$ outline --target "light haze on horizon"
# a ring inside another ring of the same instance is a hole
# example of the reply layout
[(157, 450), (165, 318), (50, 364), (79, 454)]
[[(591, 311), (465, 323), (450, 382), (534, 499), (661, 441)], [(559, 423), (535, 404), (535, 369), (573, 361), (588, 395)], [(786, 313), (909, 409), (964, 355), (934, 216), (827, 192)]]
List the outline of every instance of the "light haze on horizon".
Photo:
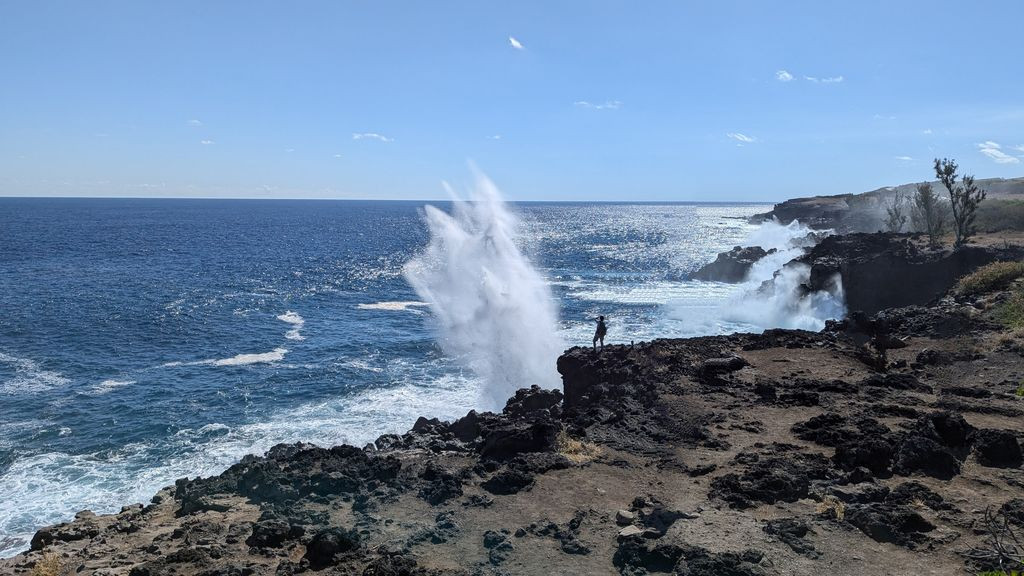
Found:
[(789, 197), (854, 192), (932, 178), (931, 158), (950, 156), (978, 178), (1024, 176), (1024, 66), (1017, 46), (1024, 5), (1020, 0), (867, 2), (854, 3), (729, 1), (715, 2), (300, 2), (72, 2), (0, 0), (0, 196), (73, 196), (421, 199), (443, 198), (442, 179), (459, 188), (472, 177), (466, 160), (473, 160), (513, 200), (776, 201)]

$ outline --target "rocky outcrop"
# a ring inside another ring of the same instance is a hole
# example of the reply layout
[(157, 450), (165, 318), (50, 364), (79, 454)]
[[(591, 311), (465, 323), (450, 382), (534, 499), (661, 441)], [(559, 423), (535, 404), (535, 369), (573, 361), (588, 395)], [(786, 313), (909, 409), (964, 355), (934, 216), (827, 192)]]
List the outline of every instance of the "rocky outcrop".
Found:
[(729, 251), (720, 253), (714, 261), (705, 265), (691, 275), (691, 279), (696, 280), (736, 283), (743, 281), (753, 264), (768, 255), (777, 252), (774, 248), (767, 251), (758, 246), (750, 247), (737, 246)]
[(999, 260), (1014, 260), (1024, 257), (1024, 251), (1020, 247), (994, 248), (967, 246), (955, 251), (929, 249), (922, 238), (910, 235), (882, 233), (868, 234), (860, 233), (826, 237), (796, 262), (810, 266), (808, 289), (812, 291), (828, 289), (836, 274), (840, 276), (847, 309), (873, 314), (885, 309), (929, 304), (947, 292), (959, 278), (986, 264)]
[(848, 194), (790, 199), (775, 205), (771, 211), (753, 216), (750, 222), (759, 223), (773, 219), (785, 225), (795, 220), (815, 229), (831, 229), (841, 233), (860, 231), (874, 231), (879, 229), (880, 219), (878, 213), (881, 208), (880, 195), (869, 193), (864, 195)]
[[(876, 232), (884, 229), (885, 205), (896, 193), (911, 199), (918, 183), (912, 183), (878, 189), (858, 194), (845, 194), (826, 196), (818, 196), (790, 199), (775, 205), (771, 211), (753, 216), (750, 221), (758, 223), (774, 219), (784, 224), (797, 220), (815, 229), (831, 229), (839, 233)], [(1000, 200), (1018, 200), (1024, 192), (1024, 178), (1004, 179), (1000, 178), (978, 179), (977, 184), (988, 192), (989, 202)], [(936, 190), (944, 193), (940, 182), (930, 182)]]

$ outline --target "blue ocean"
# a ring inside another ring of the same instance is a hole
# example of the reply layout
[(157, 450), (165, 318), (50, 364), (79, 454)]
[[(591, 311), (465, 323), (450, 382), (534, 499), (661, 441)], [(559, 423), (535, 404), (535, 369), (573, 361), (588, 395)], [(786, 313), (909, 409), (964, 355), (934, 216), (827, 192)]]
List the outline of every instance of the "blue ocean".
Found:
[[(0, 199), (0, 556), (20, 552), (38, 527), (69, 519), (81, 508), (110, 513), (132, 502), (142, 502), (178, 477), (216, 474), (248, 453), (261, 453), (279, 442), (366, 444), (381, 434), (406, 431), (419, 415), (453, 419), (474, 408), (494, 408), (481, 394), (481, 374), (444, 344), (436, 312), (413, 287), (403, 270), (432, 241), (423, 202), (142, 199)], [(756, 237), (766, 231), (748, 224), (747, 217), (768, 207), (754, 204), (639, 204), (521, 203), (508, 206), (518, 248), (552, 293), (559, 343), (590, 346), (596, 315), (609, 317), (608, 344), (796, 324), (813, 327), (820, 317), (799, 318), (800, 311), (738, 306), (745, 286), (687, 281), (688, 274), (736, 244), (782, 242)], [(508, 337), (502, 326), (496, 323), (493, 345), (514, 356), (528, 344)], [(758, 273), (770, 279), (779, 262)], [(452, 203), (432, 203), (447, 214)]]

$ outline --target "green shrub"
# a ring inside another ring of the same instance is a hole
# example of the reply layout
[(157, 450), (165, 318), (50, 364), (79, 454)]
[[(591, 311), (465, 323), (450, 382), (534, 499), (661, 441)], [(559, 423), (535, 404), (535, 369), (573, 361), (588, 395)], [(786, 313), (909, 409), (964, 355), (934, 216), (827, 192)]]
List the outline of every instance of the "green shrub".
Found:
[(1005, 326), (1012, 329), (1017, 329), (1024, 328), (1024, 293), (1017, 291), (1011, 297), (999, 305), (994, 312), (995, 318)]
[(976, 226), (980, 232), (994, 232), (1012, 230), (1024, 230), (1024, 201), (1018, 200), (989, 200), (979, 205), (977, 213)]
[(1024, 276), (1024, 262), (994, 262), (978, 269), (972, 273), (961, 278), (954, 287), (955, 293), (959, 295), (973, 295), (986, 293), (1007, 288), (1015, 280)]

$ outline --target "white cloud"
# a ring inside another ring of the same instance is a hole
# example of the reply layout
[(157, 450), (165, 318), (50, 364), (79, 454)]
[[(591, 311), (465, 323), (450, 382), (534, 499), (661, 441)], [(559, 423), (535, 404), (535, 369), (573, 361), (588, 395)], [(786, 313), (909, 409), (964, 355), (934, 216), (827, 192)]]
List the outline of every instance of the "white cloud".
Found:
[(748, 143), (753, 143), (758, 140), (754, 137), (748, 136), (744, 134), (740, 133), (731, 132), (726, 134), (726, 136), (737, 141), (745, 144)]
[(926, 129), (922, 131), (922, 134), (929, 135), (933, 134), (933, 130), (931, 129)]
[(188, 126), (199, 127), (203, 126), (203, 124), (200, 120), (196, 119), (191, 119), (187, 121)]
[(1017, 147), (1016, 145), (1013, 149), (1020, 152), (1024, 152), (1024, 145), (1018, 145)]
[(342, 158), (343, 156), (343, 155), (339, 153), (332, 156), (335, 158)]
[(522, 43), (513, 36), (509, 36), (508, 39), (509, 43), (514, 49), (521, 50), (526, 50)]
[(793, 80), (794, 76), (786, 70), (780, 70), (776, 72), (776, 80), (783, 82), (788, 82)]
[(895, 156), (894, 158), (899, 161), (908, 162), (913, 160), (913, 158), (908, 156)]
[(285, 149), (286, 154), (287, 153), (291, 153), (295, 151), (295, 149), (293, 148), (289, 148)]
[(215, 143), (214, 141), (210, 140), (202, 140), (199, 142), (203, 145), (211, 145)]
[(572, 103), (576, 106), (584, 108), (597, 110), (616, 109), (620, 108), (622, 104), (621, 102), (616, 100), (610, 101), (606, 101), (602, 103), (593, 103), (584, 100)]
[(503, 137), (499, 134), (497, 134), (493, 135), (487, 136), (488, 139), (495, 140), (501, 140), (502, 138)]
[(840, 83), (844, 81), (844, 77), (842, 75), (834, 77), (829, 77), (821, 78), (809, 76), (804, 76), (804, 79), (813, 83), (826, 83), (824, 84)]
[(362, 140), (366, 139), (377, 140), (381, 142), (392, 142), (393, 139), (380, 134), (370, 132), (372, 133), (353, 133), (352, 136), (353, 140)]
[(977, 144), (981, 153), (991, 159), (996, 163), (1001, 164), (1016, 164), (1021, 163), (1019, 159), (1009, 155), (1001, 150), (1001, 145), (993, 141), (985, 141), (985, 142)]

